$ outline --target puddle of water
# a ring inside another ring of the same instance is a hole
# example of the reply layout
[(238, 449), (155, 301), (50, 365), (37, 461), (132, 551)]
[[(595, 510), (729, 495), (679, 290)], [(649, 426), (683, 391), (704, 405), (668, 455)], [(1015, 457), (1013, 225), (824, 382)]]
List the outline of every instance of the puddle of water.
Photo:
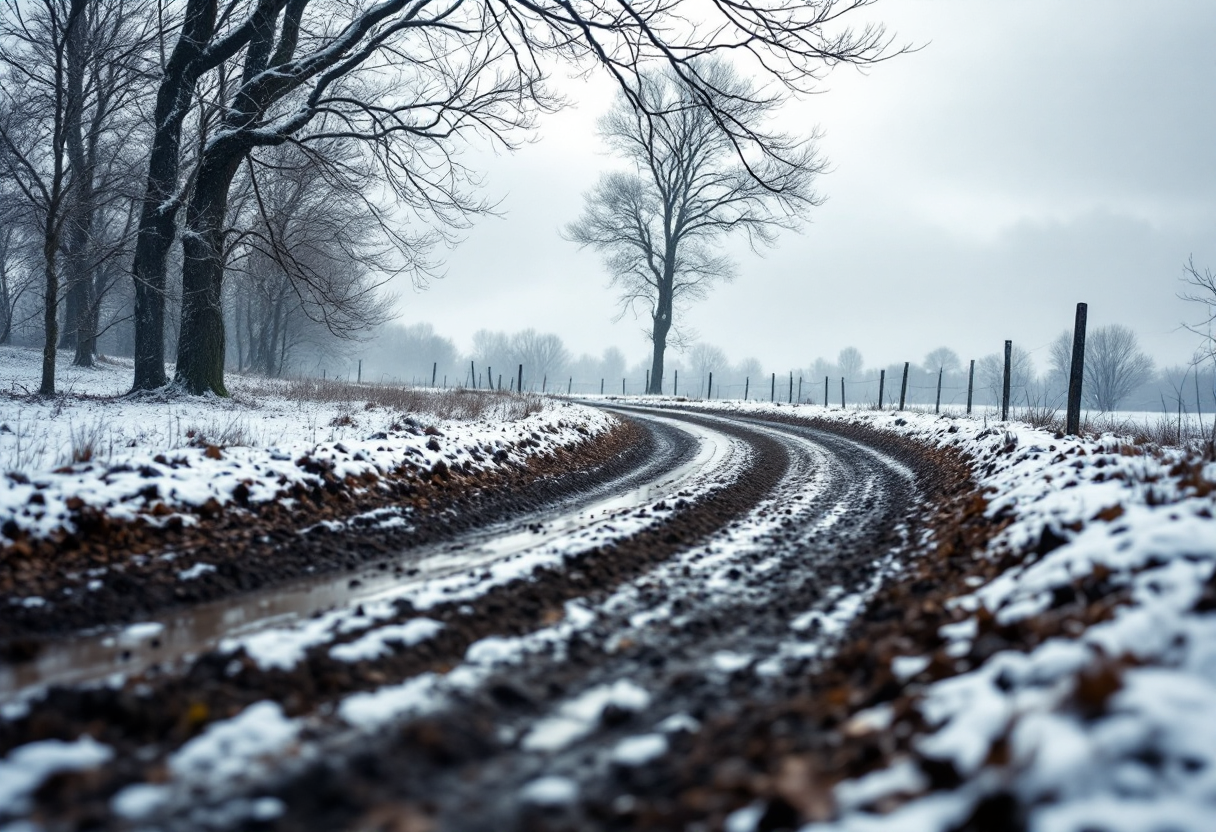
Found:
[(736, 441), (714, 430), (672, 419), (644, 416), (694, 435), (699, 447), (693, 458), (653, 480), (619, 494), (551, 515), (540, 514), (472, 533), (445, 543), (412, 550), (398, 560), (406, 575), (387, 570), (308, 579), (274, 590), (200, 605), (167, 616), (155, 622), (143, 622), (118, 631), (84, 634), (47, 645), (35, 660), (21, 664), (0, 666), (0, 704), (15, 700), (51, 685), (66, 685), (102, 681), (116, 674), (125, 676), (146, 670), (155, 665), (167, 666), (214, 647), (221, 639), (243, 636), (275, 626), (283, 626), (333, 608), (392, 598), (423, 582), (466, 572), (610, 522), (615, 516), (672, 496), (702, 479), (729, 460)]

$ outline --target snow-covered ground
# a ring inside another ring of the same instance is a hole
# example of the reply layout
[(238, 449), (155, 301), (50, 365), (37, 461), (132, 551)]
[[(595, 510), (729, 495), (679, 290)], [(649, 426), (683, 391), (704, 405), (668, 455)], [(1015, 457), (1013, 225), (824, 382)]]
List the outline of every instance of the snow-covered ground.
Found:
[[(1032, 550), (1047, 531), (1062, 544), (1041, 556), (1033, 556), (952, 602), (961, 619), (943, 631), (945, 658), (968, 655), (975, 640), (993, 627), (1026, 623), (1065, 601), (1086, 578), (1102, 583), (1113, 608), (1108, 617), (1066, 637), (1053, 637), (1026, 651), (1002, 650), (969, 671), (933, 682), (922, 676), (931, 656), (899, 657), (892, 669), (911, 684), (925, 679), (915, 707), (929, 727), (912, 744), (920, 758), (951, 762), (964, 781), (958, 789), (933, 791), (917, 763), (909, 758), (836, 788), (840, 819), (808, 830), (937, 832), (962, 825), (982, 802), (1010, 794), (1026, 811), (1027, 829), (1058, 832), (1216, 829), (1216, 464), (1181, 451), (1140, 446), (1113, 434), (1081, 439), (1057, 435), (1023, 425), (947, 416), (738, 402), (708, 402), (697, 407), (742, 414), (777, 413), (858, 423), (970, 454), (977, 483), (989, 493), (988, 515), (1014, 518), (979, 557)], [(760, 814), (743, 812), (735, 819), (734, 832), (750, 832)], [(861, 719), (890, 727), (891, 713), (864, 713)]]
[(298, 483), (312, 487), (326, 469), (336, 480), (365, 480), (386, 475), (405, 463), (426, 470), (438, 464), (477, 468), (496, 465), (495, 453), (505, 451), (516, 461), (580, 443), (611, 428), (615, 419), (599, 410), (549, 399), (437, 390), (414, 390), (405, 410), (375, 385), (302, 390), (300, 385), (230, 375), (230, 397), (123, 397), (131, 382), (131, 367), (122, 363), (104, 363), (87, 370), (60, 363), (58, 384), (63, 395), (49, 400), (26, 395), (38, 388), (40, 355), (32, 350), (0, 347), (0, 502), (0, 546), (12, 541), (10, 532), (44, 536), (72, 525), (71, 512), (87, 505), (118, 518), (142, 517), (160, 523), (180, 511), (186, 523), (211, 500), (222, 507), (235, 499), (255, 503), (282, 498)]

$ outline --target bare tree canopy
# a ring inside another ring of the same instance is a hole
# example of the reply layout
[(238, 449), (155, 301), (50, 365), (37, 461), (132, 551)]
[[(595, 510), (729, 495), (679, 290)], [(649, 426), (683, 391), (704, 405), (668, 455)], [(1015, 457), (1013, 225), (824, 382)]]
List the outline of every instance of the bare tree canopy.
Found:
[(951, 348), (942, 346), (928, 353), (924, 362), (924, 368), (928, 371), (932, 372), (936, 371), (951, 374), (961, 369), (961, 361), (957, 353)]
[[(1155, 368), (1150, 357), (1140, 350), (1138, 340), (1131, 329), (1122, 325), (1115, 324), (1091, 329), (1086, 335), (1082, 396), (1087, 406), (1105, 412), (1116, 410), (1137, 388), (1148, 382)], [(1073, 332), (1066, 329), (1054, 339), (1049, 348), (1049, 358), (1051, 381), (1058, 386), (1066, 385), (1071, 371)]]
[(1084, 397), (1091, 407), (1103, 412), (1115, 410), (1134, 390), (1149, 380), (1154, 368), (1153, 360), (1140, 349), (1137, 337), (1129, 327), (1116, 324), (1091, 329), (1087, 334), (1083, 387)]
[(854, 381), (859, 380), (864, 366), (864, 360), (860, 351), (856, 347), (850, 346), (841, 350), (837, 359), (837, 364), (843, 377)]
[(773, 244), (778, 230), (796, 227), (809, 208), (818, 202), (811, 183), (823, 167), (811, 138), (799, 139), (766, 130), (765, 124), (783, 100), (739, 76), (728, 63), (705, 59), (688, 66), (695, 80), (676, 67), (642, 76), (636, 96), (625, 92), (601, 122), (601, 132), (611, 148), (634, 168), (633, 172), (606, 173), (586, 199), (584, 214), (564, 231), (569, 239), (603, 253), (614, 286), (620, 290), (621, 313), (642, 306), (651, 321), (649, 332), (654, 347), (649, 393), (662, 393), (665, 348), (674, 331), (676, 312), (686, 303), (703, 297), (714, 282), (733, 278), (734, 266), (717, 248), (726, 236), (744, 234), (753, 247)]
[[(1026, 350), (1015, 343), (1011, 349), (1010, 397), (1013, 404), (1023, 399), (1028, 403), (1036, 373), (1033, 360)], [(1003, 386), (1004, 368), (1004, 355), (994, 353), (983, 357), (977, 363), (978, 384), (980, 388), (988, 390), (993, 405), (1000, 405)]]

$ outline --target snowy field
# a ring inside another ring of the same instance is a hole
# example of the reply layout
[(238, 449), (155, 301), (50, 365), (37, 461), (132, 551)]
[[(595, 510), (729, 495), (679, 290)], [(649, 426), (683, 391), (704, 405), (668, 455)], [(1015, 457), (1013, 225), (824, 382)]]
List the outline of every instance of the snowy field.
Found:
[[(780, 414), (855, 422), (970, 454), (977, 483), (989, 493), (988, 515), (1014, 517), (981, 557), (1033, 550), (1046, 533), (1061, 544), (952, 600), (960, 619), (940, 634), (947, 641), (943, 657), (912, 655), (896, 659), (891, 668), (915, 693), (916, 710), (926, 726), (913, 745), (920, 760), (949, 761), (963, 779), (959, 788), (934, 791), (916, 759), (902, 759), (859, 780), (840, 783), (834, 794), (843, 814), (836, 823), (807, 826), (807, 832), (944, 832), (968, 820), (981, 804), (1010, 795), (1029, 810), (1025, 828), (1050, 832), (1214, 829), (1216, 812), (1216, 464), (1180, 450), (1147, 447), (1115, 434), (1083, 439), (1062, 437), (1015, 422), (997, 424), (990, 419), (738, 402), (708, 402), (697, 407), (740, 414)], [(966, 655), (993, 625), (1033, 624), (1035, 617), (1067, 601), (1075, 585), (1096, 582), (1112, 600), (1110, 616), (1068, 638), (1051, 638), (1027, 652), (1001, 650), (972, 671), (933, 681), (922, 675), (932, 662)], [(859, 722), (899, 731), (889, 707), (858, 715)], [(729, 832), (751, 832), (763, 809), (737, 812)]]
[(0, 347), (0, 515), (0, 545), (14, 534), (48, 535), (71, 524), (71, 509), (87, 505), (117, 517), (165, 520), (177, 511), (199, 509), (212, 500), (223, 506), (237, 497), (252, 503), (272, 500), (298, 483), (313, 484), (318, 476), (304, 469), (330, 468), (337, 479), (383, 476), (404, 463), (427, 469), (438, 463), (477, 467), (493, 464), (496, 451), (509, 452), (514, 460), (579, 443), (610, 428), (614, 420), (599, 410), (549, 399), (449, 390), (410, 390), (344, 383), (285, 382), (229, 375), (231, 398), (151, 396), (127, 399), (132, 373), (129, 363), (102, 363), (93, 369), (74, 368), (65, 360), (58, 365), (60, 397), (43, 401), (28, 394), (38, 389), (41, 355), (33, 350)]

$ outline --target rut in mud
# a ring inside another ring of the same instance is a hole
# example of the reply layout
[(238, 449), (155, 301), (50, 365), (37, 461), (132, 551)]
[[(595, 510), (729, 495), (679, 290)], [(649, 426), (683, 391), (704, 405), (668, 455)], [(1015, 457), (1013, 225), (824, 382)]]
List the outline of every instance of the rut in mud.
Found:
[[(962, 464), (942, 466), (913, 443), (862, 431), (854, 438), (804, 425), (666, 413), (667, 417), (729, 437), (744, 450), (716, 488), (655, 508), (642, 528), (465, 600), (431, 606), (424, 615), (442, 626), (433, 637), (357, 663), (333, 659), (329, 642), (310, 647), (291, 668), (265, 668), (245, 654), (203, 654), (183, 672), (152, 671), (120, 688), (58, 688), (21, 718), (0, 724), (2, 748), (47, 737), (74, 738), (87, 728), (117, 753), (103, 773), (54, 777), (36, 795), (39, 814), (67, 829), (90, 823), (121, 827), (114, 798), (163, 780), (177, 749), (215, 722), (269, 698), (296, 727), (295, 740), (245, 778), (180, 783), (127, 814), (163, 828), (400, 829), (567, 829), (684, 828), (691, 822), (714, 828), (760, 790), (747, 782), (746, 765), (713, 758), (715, 747), (737, 749), (755, 724), (738, 717), (805, 695), (853, 617), (907, 555), (925, 542), (925, 506), (967, 480)], [(398, 709), (382, 719), (366, 706), (404, 689), (419, 692), (423, 706)], [(404, 625), (420, 613), (400, 601), (381, 625)], [(795, 824), (799, 812), (793, 810), (759, 828), (776, 829)], [(640, 419), (655, 443), (656, 422)]]

